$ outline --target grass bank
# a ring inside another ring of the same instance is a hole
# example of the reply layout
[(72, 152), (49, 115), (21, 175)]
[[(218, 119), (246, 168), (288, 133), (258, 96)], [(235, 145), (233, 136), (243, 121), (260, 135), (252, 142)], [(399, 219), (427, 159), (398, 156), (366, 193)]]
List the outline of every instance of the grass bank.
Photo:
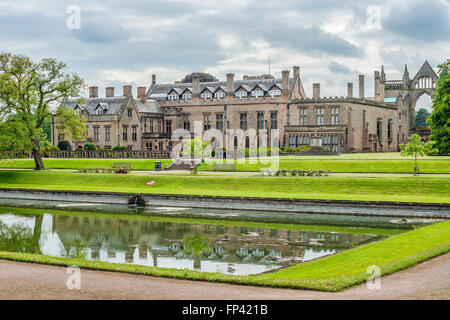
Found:
[(331, 256), (301, 264), (272, 273), (247, 276), (235, 276), (216, 273), (205, 273), (183, 269), (182, 270), (142, 266), (127, 264), (119, 264), (79, 259), (50, 257), (50, 256), (21, 253), (0, 252), (0, 258), (16, 261), (21, 261), (63, 266), (77, 265), (82, 268), (98, 270), (104, 270), (146, 275), (218, 282), (276, 287), (282, 287), (328, 291), (339, 291), (362, 283), (368, 279), (367, 267), (374, 265), (380, 267), (381, 275), (387, 275), (413, 266), (418, 263), (448, 252), (450, 248), (450, 221), (441, 223), (417, 229), (394, 236), (381, 241), (365, 245)]
[[(379, 201), (415, 202), (432, 203), (450, 203), (450, 179), (435, 177), (369, 177), (359, 178), (332, 176), (326, 177), (268, 177), (254, 176), (250, 177), (234, 176), (178, 176), (91, 174), (56, 172), (42, 172), (7, 170), (0, 170), (0, 188), (22, 188), (52, 190), (68, 190), (139, 193), (174, 194), (209, 196), (255, 197), (280, 198)], [(145, 186), (149, 180), (157, 181), (151, 186)]]

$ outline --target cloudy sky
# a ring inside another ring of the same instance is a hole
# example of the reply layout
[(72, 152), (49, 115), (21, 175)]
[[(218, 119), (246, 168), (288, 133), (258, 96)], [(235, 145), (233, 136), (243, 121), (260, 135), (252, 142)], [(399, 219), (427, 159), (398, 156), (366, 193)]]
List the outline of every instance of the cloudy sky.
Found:
[[(367, 2), (363, 1), (301, 0), (266, 1), (262, 0), (110, 0), (106, 1), (84, 0), (0, 0), (0, 50), (28, 55), (36, 61), (44, 57), (54, 57), (67, 63), (70, 70), (82, 76), (88, 84), (100, 86), (99, 93), (103, 95), (105, 86), (116, 86), (116, 94), (121, 93), (123, 84), (132, 84), (136, 93), (136, 86), (150, 86), (152, 73), (157, 74), (157, 82), (172, 82), (193, 71), (208, 72), (223, 80), (227, 72), (235, 72), (237, 80), (245, 74), (252, 75), (267, 73), (269, 55), (271, 62), (271, 74), (281, 78), (281, 70), (297, 65), (301, 67), (301, 75), (307, 95), (312, 95), (312, 82), (320, 82), (323, 96), (346, 95), (346, 82), (353, 82), (356, 91), (358, 74), (366, 74), (366, 96), (373, 96), (373, 72), (384, 64), (388, 79), (400, 79), (406, 62), (412, 78), (426, 59), (433, 67), (450, 57), (450, 0), (388, 0)], [(80, 13), (79, 26), (77, 16), (78, 8)]]

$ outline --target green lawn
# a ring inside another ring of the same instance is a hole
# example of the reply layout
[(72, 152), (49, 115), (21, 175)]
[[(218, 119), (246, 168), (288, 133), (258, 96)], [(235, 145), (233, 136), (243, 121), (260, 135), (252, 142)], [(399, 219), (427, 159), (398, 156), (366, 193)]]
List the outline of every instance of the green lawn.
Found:
[[(280, 169), (284, 168), (290, 170), (294, 169), (313, 170), (330, 170), (331, 172), (342, 173), (414, 173), (414, 161), (410, 160), (360, 160), (340, 159), (332, 160), (312, 159), (304, 157), (301, 159), (295, 159), (280, 157), (278, 167)], [(421, 160), (419, 163), (419, 169), (421, 173), (446, 174), (450, 173), (450, 160)], [(248, 160), (243, 163), (236, 161), (236, 170), (245, 172), (260, 171), (261, 168), (269, 168), (270, 164), (262, 163), (250, 163)], [(207, 161), (198, 167), (199, 170), (213, 170), (213, 161)]]
[(216, 273), (204, 273), (196, 271), (149, 267), (129, 264), (118, 264), (80, 259), (62, 258), (22, 253), (0, 252), (0, 258), (5, 259), (65, 266), (76, 265), (82, 268), (123, 272), (148, 275), (217, 282), (224, 282), (276, 287), (283, 287), (329, 291), (337, 291), (363, 283), (371, 275), (366, 272), (369, 266), (375, 265), (380, 267), (381, 275), (387, 275), (411, 267), (418, 263), (449, 251), (450, 247), (450, 220), (442, 223), (424, 227), (390, 237), (384, 240), (368, 244), (327, 257), (294, 266), (271, 273), (247, 276), (235, 276)]
[[(413, 173), (414, 169), (414, 162), (412, 158), (401, 157), (398, 153), (361, 153), (357, 154), (344, 154), (337, 156), (303, 156), (299, 157), (289, 156), (285, 156), (279, 157), (279, 168), (293, 169), (316, 170), (321, 169), (333, 172), (354, 173)], [(116, 162), (130, 162), (132, 165), (132, 170), (154, 170), (154, 161), (162, 161), (163, 167), (172, 161), (168, 159), (161, 160), (135, 159), (44, 159), (44, 164), (47, 169), (76, 169), (88, 167), (107, 167)], [(450, 174), (450, 157), (425, 157), (419, 160), (419, 168), (421, 173), (446, 174)], [(34, 168), (34, 161), (31, 159), (16, 159), (12, 160), (0, 160), (0, 167), (5, 168), (30, 169)], [(262, 168), (266, 168), (270, 164), (258, 163), (250, 163), (247, 159), (246, 163), (237, 163), (237, 170), (245, 172), (257, 172)], [(198, 170), (212, 170), (213, 164), (209, 160), (200, 166)]]
[[(171, 163), (173, 161), (169, 159), (158, 160), (154, 159), (44, 159), (44, 165), (46, 169), (74, 169), (87, 168), (110, 167), (113, 163), (124, 162), (130, 162), (132, 170), (154, 170), (155, 161), (161, 161), (163, 167)], [(0, 168), (34, 169), (34, 160), (30, 159), (12, 159), (10, 160), (0, 160)]]
[[(139, 175), (90, 174), (59, 172), (42, 172), (11, 170), (0, 170), (0, 187), (7, 188), (28, 188), (58, 190), (107, 191), (113, 192), (175, 194), (210, 196), (263, 197), (346, 200), (445, 203), (450, 203), (450, 179), (446, 177), (342, 177), (337, 176), (321, 177), (272, 177), (250, 176), (246, 177), (238, 176), (185, 176)], [(155, 184), (151, 186), (144, 185), (150, 180), (156, 180)]]

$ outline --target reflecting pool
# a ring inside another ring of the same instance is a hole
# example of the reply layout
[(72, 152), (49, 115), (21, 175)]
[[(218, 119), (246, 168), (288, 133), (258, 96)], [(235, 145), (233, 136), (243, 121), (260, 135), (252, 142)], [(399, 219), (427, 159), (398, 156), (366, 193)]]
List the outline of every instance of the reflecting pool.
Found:
[(0, 210), (0, 251), (23, 252), (62, 257), (73, 257), (117, 263), (127, 263), (141, 265), (225, 273), (229, 274), (244, 275), (260, 273), (326, 256), (366, 243), (380, 239), (379, 233), (336, 232), (324, 231), (323, 227), (318, 226), (316, 232), (312, 225), (304, 230), (276, 224), (276, 228), (268, 227), (246, 227), (246, 222), (214, 223), (180, 220), (158, 217), (151, 217), (147, 215), (103, 214), (96, 212), (77, 212), (58, 210), (8, 208), (3, 206)]

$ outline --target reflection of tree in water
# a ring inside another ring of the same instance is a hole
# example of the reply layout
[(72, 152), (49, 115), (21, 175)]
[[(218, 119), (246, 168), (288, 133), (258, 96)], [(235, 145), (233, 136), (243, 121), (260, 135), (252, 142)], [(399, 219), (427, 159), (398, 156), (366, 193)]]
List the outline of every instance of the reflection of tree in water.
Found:
[(185, 252), (194, 254), (193, 255), (194, 261), (194, 268), (196, 269), (200, 269), (201, 267), (201, 261), (200, 256), (205, 250), (210, 249), (210, 240), (206, 238), (201, 235), (196, 235), (194, 236), (188, 236), (184, 238)]
[(40, 254), (39, 241), (40, 233), (37, 235), (34, 234), (31, 229), (25, 226), (18, 224), (8, 226), (0, 221), (0, 251), (17, 252), (36, 253)]
[(88, 245), (86, 241), (83, 241), (78, 239), (74, 239), (74, 240), (65, 243), (66, 249), (66, 253), (67, 257), (69, 257), (79, 259), (85, 259), (88, 251)]

